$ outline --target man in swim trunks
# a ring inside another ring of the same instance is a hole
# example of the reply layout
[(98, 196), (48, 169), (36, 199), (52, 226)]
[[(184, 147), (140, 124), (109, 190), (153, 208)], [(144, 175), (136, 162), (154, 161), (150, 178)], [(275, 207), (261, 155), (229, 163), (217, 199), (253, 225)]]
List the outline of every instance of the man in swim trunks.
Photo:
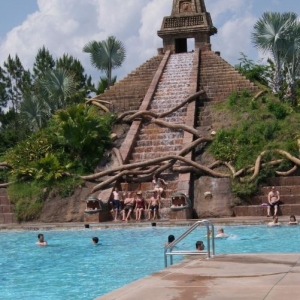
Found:
[(113, 191), (111, 195), (112, 200), (111, 202), (113, 206), (113, 211), (115, 211), (114, 220), (115, 221), (117, 221), (118, 214), (120, 210), (121, 200), (123, 199), (122, 192), (118, 190), (117, 186)]
[[(123, 216), (122, 221), (126, 221), (127, 222), (130, 217), (131, 214), (134, 208), (135, 204), (135, 199), (132, 192), (129, 192), (127, 196), (124, 201), (124, 203)], [(127, 215), (125, 219), (125, 217), (127, 211)]]
[(279, 191), (276, 191), (274, 186), (273, 186), (268, 194), (268, 202), (267, 213), (267, 217), (271, 216), (270, 215), (270, 211), (271, 207), (274, 207), (274, 216), (278, 215), (277, 214), (278, 208), (280, 202), (280, 198)]
[[(152, 219), (156, 219), (158, 216), (158, 210), (159, 210), (161, 205), (160, 198), (158, 195), (157, 191), (155, 191), (154, 190), (153, 195), (150, 199), (148, 209), (148, 220)], [(153, 217), (151, 219), (151, 213), (153, 213)]]

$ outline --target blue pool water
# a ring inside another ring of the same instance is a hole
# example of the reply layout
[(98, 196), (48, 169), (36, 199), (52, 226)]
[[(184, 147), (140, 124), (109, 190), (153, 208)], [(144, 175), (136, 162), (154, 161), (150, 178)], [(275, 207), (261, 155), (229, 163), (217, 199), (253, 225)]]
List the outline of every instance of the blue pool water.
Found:
[[(91, 229), (68, 231), (49, 231), (43, 232), (48, 243), (47, 247), (36, 246), (37, 232), (30, 231), (22, 232), (0, 232), (0, 299), (26, 300), (45, 299), (54, 300), (67, 299), (90, 300), (138, 279), (164, 268), (164, 262), (163, 247), (169, 234), (174, 234), (176, 238), (188, 228), (186, 227), (152, 227), (148, 228), (120, 229)], [(265, 226), (225, 226), (225, 232), (230, 236), (226, 239), (216, 239), (216, 254), (245, 253), (294, 253), (300, 251), (300, 226), (284, 226), (277, 228), (269, 228)], [(194, 250), (196, 240), (202, 240), (206, 243), (206, 228), (200, 227), (177, 245), (180, 250)], [(99, 245), (93, 245), (90, 240), (94, 236), (98, 236), (100, 240)], [(180, 261), (181, 257), (174, 257), (175, 261)]]

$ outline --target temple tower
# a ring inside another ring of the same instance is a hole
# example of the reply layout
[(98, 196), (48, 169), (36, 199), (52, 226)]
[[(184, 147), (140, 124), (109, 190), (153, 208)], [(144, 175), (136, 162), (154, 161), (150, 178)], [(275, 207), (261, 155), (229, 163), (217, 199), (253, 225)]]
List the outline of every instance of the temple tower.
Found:
[(163, 48), (164, 52), (169, 50), (173, 53), (178, 53), (187, 52), (188, 48), (188, 39), (194, 39), (195, 43), (195, 49), (206, 50), (211, 50), (210, 36), (217, 33), (217, 29), (213, 26), (210, 14), (206, 10), (204, 0), (173, 0), (173, 4), (171, 16), (164, 17), (161, 28), (158, 32), (158, 36), (163, 39)]

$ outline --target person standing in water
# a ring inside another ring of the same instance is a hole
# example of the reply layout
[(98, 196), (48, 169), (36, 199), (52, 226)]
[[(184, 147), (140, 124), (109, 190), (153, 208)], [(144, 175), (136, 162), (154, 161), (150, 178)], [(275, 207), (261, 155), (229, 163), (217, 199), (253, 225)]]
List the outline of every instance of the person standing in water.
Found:
[(39, 235), (38, 233), (38, 242), (37, 240), (36, 245), (42, 246), (46, 246), (47, 244), (47, 243), (44, 239), (44, 235), (40, 233)]

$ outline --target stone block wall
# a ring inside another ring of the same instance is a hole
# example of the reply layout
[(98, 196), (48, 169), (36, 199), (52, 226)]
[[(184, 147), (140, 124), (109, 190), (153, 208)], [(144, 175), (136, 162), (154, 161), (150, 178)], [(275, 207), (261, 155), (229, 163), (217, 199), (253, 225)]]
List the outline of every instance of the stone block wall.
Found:
[(247, 90), (254, 93), (258, 92), (259, 88), (245, 77), (236, 71), (233, 66), (232, 66), (219, 56), (219, 55), (212, 51), (202, 51), (200, 57), (200, 87), (204, 89), (206, 92), (207, 97), (211, 100), (216, 101), (225, 100), (230, 95), (232, 91), (238, 91)]
[[(231, 188), (230, 178), (214, 178), (206, 176), (202, 176), (194, 182), (194, 211), (197, 218), (218, 217), (232, 216), (233, 212), (232, 207), (234, 197), (231, 193), (230, 186)], [(207, 194), (210, 193), (211, 195)]]
[(7, 196), (7, 192), (5, 188), (0, 188), (0, 224), (3, 224), (16, 223), (16, 219), (14, 215), (13, 210), (14, 206), (12, 205), (11, 204)]

